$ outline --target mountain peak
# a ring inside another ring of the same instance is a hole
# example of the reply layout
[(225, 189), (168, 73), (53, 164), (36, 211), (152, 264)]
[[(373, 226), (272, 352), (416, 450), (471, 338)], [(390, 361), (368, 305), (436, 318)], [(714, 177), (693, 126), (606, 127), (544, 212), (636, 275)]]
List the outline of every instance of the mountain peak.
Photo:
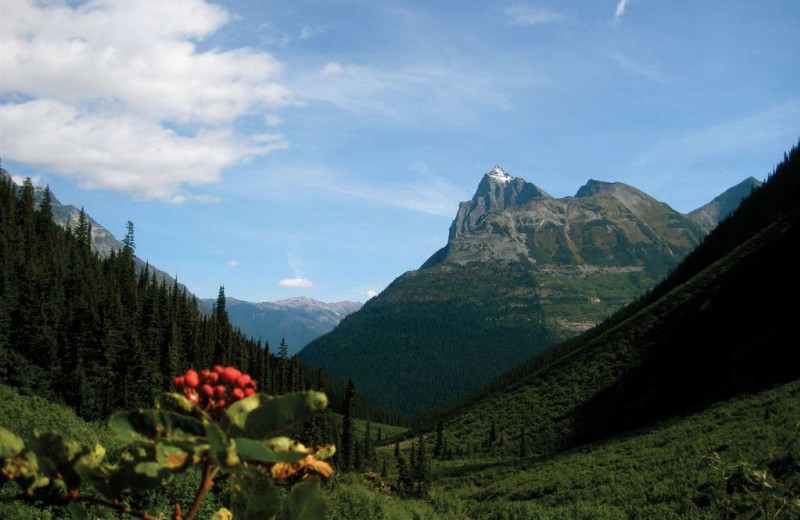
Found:
[(738, 184), (728, 189), (724, 192), (705, 205), (690, 212), (689, 216), (698, 223), (705, 232), (709, 232), (732, 213), (739, 205), (743, 199), (750, 195), (751, 192), (761, 186), (762, 182), (753, 177), (749, 177)]
[(495, 165), (491, 171), (487, 175), (489, 179), (493, 180), (502, 184), (506, 184), (512, 181), (514, 177), (510, 175), (502, 168), (498, 165)]
[(525, 204), (536, 198), (551, 198), (548, 194), (533, 184), (526, 181), (520, 177), (515, 177), (509, 174), (499, 165), (495, 165), (492, 170), (484, 175), (471, 201), (465, 201), (460, 203), (457, 215), (450, 228), (449, 240), (473, 229), (480, 219), (490, 212), (499, 211), (509, 207)]

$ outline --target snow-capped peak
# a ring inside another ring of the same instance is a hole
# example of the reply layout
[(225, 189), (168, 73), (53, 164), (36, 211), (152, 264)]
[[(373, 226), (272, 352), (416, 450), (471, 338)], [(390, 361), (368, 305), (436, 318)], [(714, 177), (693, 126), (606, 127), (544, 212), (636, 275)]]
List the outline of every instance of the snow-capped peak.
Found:
[(494, 180), (503, 184), (506, 184), (514, 178), (499, 166), (497, 164), (488, 174), (490, 178)]

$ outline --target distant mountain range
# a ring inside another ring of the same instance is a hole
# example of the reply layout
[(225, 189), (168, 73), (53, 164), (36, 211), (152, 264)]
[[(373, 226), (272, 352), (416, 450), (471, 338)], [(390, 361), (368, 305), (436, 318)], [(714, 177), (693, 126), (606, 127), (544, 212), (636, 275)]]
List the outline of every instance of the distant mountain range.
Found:
[(306, 364), (320, 367), (342, 379), (352, 377), (362, 391), (382, 405), (413, 413), (471, 393), (520, 362), (576, 334), (586, 331), (663, 279), (741, 199), (747, 188), (759, 184), (752, 178), (732, 188), (692, 214), (685, 215), (629, 185), (591, 180), (579, 189), (574, 197), (554, 198), (534, 184), (512, 176), (498, 166), (482, 177), (473, 199), (461, 203), (450, 229), (448, 243), (417, 270), (405, 273), (332, 332), (309, 344), (299, 355)]
[[(285, 339), (291, 356), (295, 354), (311, 341), (334, 329), (344, 317), (360, 309), (362, 304), (358, 302), (345, 301), (333, 303), (326, 303), (306, 297), (298, 297), (272, 302), (254, 303), (227, 297), (225, 305), (232, 325), (240, 329), (247, 335), (268, 342), (272, 353), (276, 353), (281, 340)], [(202, 301), (210, 307), (216, 302), (212, 299), (207, 299)]]

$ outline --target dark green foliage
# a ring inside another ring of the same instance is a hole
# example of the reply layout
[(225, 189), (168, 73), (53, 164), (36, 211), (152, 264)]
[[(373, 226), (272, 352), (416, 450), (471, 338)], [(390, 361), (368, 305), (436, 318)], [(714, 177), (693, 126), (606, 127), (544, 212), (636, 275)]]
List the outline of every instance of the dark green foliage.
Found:
[[(234, 364), (260, 382), (259, 389), (268, 393), (307, 390), (313, 373), (294, 359), (271, 359), (268, 351), (229, 325), (223, 287), (211, 316), (200, 313), (195, 300), (177, 285), (160, 281), (146, 268), (138, 272), (134, 260), (135, 243), (133, 223), (127, 222), (123, 248), (102, 259), (91, 252), (91, 224), (82, 210), (74, 229), (63, 229), (52, 222), (49, 190), (45, 189), (38, 208), (33, 208), (35, 191), (29, 180), (18, 190), (5, 172), (0, 177), (0, 382), (70, 405), (86, 419), (103, 419), (116, 410), (148, 406), (158, 393), (171, 387), (171, 377), (190, 367), (209, 367), (215, 364)], [(357, 395), (353, 402), (355, 414), (384, 422), (404, 422), (402, 415), (385, 411)], [(328, 383), (332, 410), (342, 411), (344, 384), (333, 380)]]
[[(512, 302), (502, 287), (534, 288), (534, 282), (527, 271), (518, 265), (500, 271), (488, 265), (479, 267), (449, 268), (440, 267), (408, 273), (397, 279), (377, 298), (368, 301), (360, 311), (345, 318), (334, 331), (316, 340), (302, 350), (297, 356), (306, 364), (321, 367), (336, 377), (356, 379), (362, 393), (381, 405), (405, 412), (416, 412), (476, 390), (516, 364), (554, 344), (544, 325), (544, 315), (535, 295), (527, 293)], [(424, 286), (426, 299), (406, 298), (408, 290), (418, 297)], [(365, 357), (362, 347), (369, 345), (369, 355)]]
[(342, 456), (342, 470), (346, 472), (356, 469), (356, 440), (353, 419), (355, 388), (352, 380), (349, 380), (345, 396), (344, 416), (342, 423), (342, 432), (340, 449)]

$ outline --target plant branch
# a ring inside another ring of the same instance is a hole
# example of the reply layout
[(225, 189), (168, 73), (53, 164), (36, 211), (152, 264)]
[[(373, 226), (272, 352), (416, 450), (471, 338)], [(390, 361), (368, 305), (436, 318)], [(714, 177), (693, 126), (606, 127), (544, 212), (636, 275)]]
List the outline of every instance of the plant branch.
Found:
[(142, 520), (164, 520), (148, 514), (148, 513), (132, 509), (131, 507), (121, 504), (118, 500), (110, 501), (94, 497), (78, 494), (77, 492), (63, 493), (42, 493), (24, 492), (18, 495), (0, 497), (0, 501), (9, 501), (20, 500), (31, 503), (38, 501), (42, 501), (48, 504), (57, 505), (65, 505), (71, 502), (79, 502), (106, 507), (127, 515), (133, 516)]
[(203, 471), (203, 475), (200, 487), (194, 501), (185, 518), (185, 520), (194, 520), (206, 495), (210, 491), (214, 484), (214, 479), (220, 468), (219, 466), (213, 465), (211, 464), (210, 460), (206, 460)]

